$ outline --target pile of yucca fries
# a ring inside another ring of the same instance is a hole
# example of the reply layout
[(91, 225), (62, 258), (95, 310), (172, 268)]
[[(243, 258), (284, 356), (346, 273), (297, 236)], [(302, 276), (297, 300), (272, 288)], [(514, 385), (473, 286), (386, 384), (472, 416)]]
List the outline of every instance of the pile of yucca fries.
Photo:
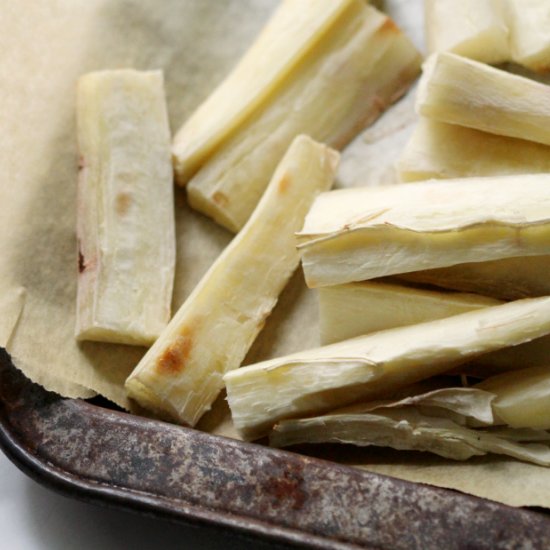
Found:
[[(152, 345), (125, 384), (131, 398), (158, 415), (194, 427), (225, 387), (234, 423), (246, 439), (269, 435), (271, 444), (338, 442), (430, 451), (456, 460), (492, 452), (550, 466), (550, 286), (546, 281), (550, 253), (550, 86), (484, 64), (511, 60), (537, 71), (550, 66), (550, 33), (541, 22), (534, 33), (532, 21), (550, 17), (550, 8), (541, 1), (425, 1), (428, 43), (432, 53), (425, 64), (416, 99), (420, 122), (398, 165), (402, 181), (454, 178), (447, 181), (431, 181), (330, 191), (336, 176), (340, 150), (408, 90), (420, 70), (420, 55), (391, 19), (362, 0), (285, 0), (240, 63), (176, 134), (171, 150), (161, 72), (122, 70), (91, 73), (80, 78), (78, 93), (78, 136), (81, 155), (79, 186), (79, 280), (76, 333), (79, 339)], [(307, 285), (319, 291), (323, 347), (239, 368), (300, 260)], [(175, 260), (172, 167), (179, 185), (186, 186), (190, 205), (237, 234), (173, 317), (169, 316)]]

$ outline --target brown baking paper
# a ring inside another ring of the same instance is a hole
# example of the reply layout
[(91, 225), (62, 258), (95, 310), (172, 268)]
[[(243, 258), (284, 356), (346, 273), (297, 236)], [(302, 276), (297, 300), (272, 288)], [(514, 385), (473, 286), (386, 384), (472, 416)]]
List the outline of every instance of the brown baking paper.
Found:
[[(77, 164), (75, 121), (75, 83), (80, 75), (93, 70), (131, 67), (145, 70), (160, 69), (164, 71), (171, 127), (173, 132), (232, 67), (277, 4), (275, 0), (47, 0), (40, 2), (5, 2), (0, 14), (0, 116), (2, 132), (0, 154), (3, 178), (0, 190), (0, 345), (7, 348), (16, 366), (41, 385), (68, 397), (89, 397), (97, 392), (123, 407), (129, 407), (122, 384), (145, 350), (141, 348), (88, 342), (77, 344), (74, 337), (77, 266), (75, 228)], [(495, 457), (457, 463), (418, 453), (398, 453), (380, 449), (362, 450), (327, 448), (323, 456), (397, 477), (454, 488), (514, 505), (550, 506), (550, 470)], [(344, 151), (338, 186), (390, 184), (397, 180), (393, 165), (410, 134), (415, 120), (411, 93)], [(244, 363), (249, 363), (319, 345), (316, 293), (306, 289), (298, 270)], [(177, 267), (173, 308), (178, 307), (231, 238), (229, 233), (187, 208), (183, 191), (176, 191)], [(421, 48), (422, 44), (422, 0), (389, 0), (381, 3)], [(223, 395), (199, 426), (213, 432), (236, 437)]]

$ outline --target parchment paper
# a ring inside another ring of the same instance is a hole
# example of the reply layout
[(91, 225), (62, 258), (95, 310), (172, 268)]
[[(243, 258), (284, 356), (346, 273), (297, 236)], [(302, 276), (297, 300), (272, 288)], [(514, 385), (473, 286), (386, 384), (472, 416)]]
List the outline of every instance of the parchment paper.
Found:
[[(75, 206), (77, 169), (75, 122), (75, 84), (78, 76), (88, 71), (111, 68), (163, 69), (172, 131), (177, 130), (181, 123), (232, 67), (275, 7), (278, 0), (46, 0), (39, 2), (4, 2), (0, 11), (0, 101), (2, 181), (0, 185), (0, 345), (7, 348), (17, 366), (42, 386), (69, 397), (88, 397), (97, 392), (124, 407), (129, 407), (121, 384), (145, 350), (128, 346), (91, 343), (76, 344), (74, 337), (76, 274)], [(321, 455), (401, 478), (453, 488), (515, 505), (550, 506), (550, 470), (493, 457), (461, 464), (418, 453), (399, 453), (383, 450), (330, 449), (321, 450)], [(411, 93), (346, 149), (339, 176), (339, 186), (391, 184), (397, 179), (393, 165), (411, 132), (415, 120)], [(296, 273), (244, 364), (319, 345), (316, 293), (305, 288), (301, 272)], [(228, 232), (187, 208), (183, 191), (176, 192), (177, 268), (173, 307), (178, 307), (232, 236)], [(422, 49), (421, 0), (389, 0), (381, 3)], [(235, 436), (223, 395), (199, 426), (215, 433)]]

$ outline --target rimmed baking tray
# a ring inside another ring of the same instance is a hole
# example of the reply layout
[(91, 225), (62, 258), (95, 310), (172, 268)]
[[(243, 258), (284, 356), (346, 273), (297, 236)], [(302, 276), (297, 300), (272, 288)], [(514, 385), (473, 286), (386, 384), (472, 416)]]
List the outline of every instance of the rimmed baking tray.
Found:
[(212, 435), (112, 410), (83, 401), (62, 398), (29, 381), (12, 365), (8, 355), (0, 349), (0, 445), (8, 456), (20, 469), (45, 486), (78, 499), (149, 514), (185, 523), (207, 525), (239, 535), (312, 548), (452, 549), (457, 548), (550, 548), (550, 517), (541, 512), (514, 508), (456, 492), (407, 482), (314, 458)]

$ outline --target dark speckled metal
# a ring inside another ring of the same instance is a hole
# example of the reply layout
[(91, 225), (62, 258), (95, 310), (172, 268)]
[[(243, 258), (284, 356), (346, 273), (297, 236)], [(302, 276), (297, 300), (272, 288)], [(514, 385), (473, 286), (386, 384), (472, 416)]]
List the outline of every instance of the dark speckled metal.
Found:
[(287, 452), (213, 436), (204, 433), (103, 408), (78, 400), (63, 399), (31, 383), (11, 365), (6, 353), (0, 352), (0, 444), (14, 462), (34, 478), (54, 489), (82, 499), (150, 513), (188, 523), (205, 523), (263, 538), (315, 548), (446, 549), (550, 548), (550, 519), (543, 513), (512, 508), (451, 491), (414, 484)]

